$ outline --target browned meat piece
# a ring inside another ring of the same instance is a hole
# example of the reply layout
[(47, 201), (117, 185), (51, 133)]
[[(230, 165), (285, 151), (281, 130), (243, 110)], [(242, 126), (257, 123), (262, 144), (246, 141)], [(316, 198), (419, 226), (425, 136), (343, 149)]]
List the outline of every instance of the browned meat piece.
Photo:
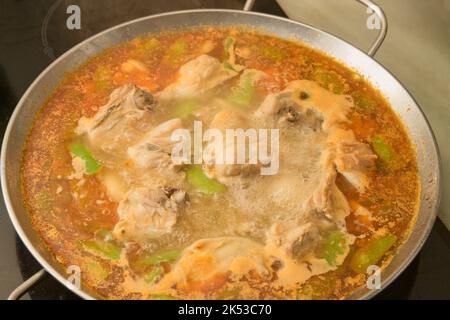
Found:
[(187, 200), (187, 196), (185, 191), (177, 189), (160, 187), (141, 187), (132, 189), (126, 193), (124, 197), (120, 202), (117, 210), (120, 219), (114, 229), (114, 234), (117, 239), (125, 241), (133, 240), (138, 241), (145, 241), (145, 240), (159, 237), (164, 234), (171, 232), (177, 220), (177, 216), (184, 206)]
[(157, 102), (152, 94), (131, 84), (127, 84), (116, 89), (111, 94), (108, 103), (100, 108), (96, 114), (91, 118), (82, 117), (79, 121), (76, 131), (77, 134), (85, 136), (88, 143), (94, 152), (99, 152), (114, 156), (119, 152), (124, 152), (129, 141), (133, 140), (136, 136), (140, 135), (139, 129), (146, 125), (150, 115), (150, 111), (157, 107)]

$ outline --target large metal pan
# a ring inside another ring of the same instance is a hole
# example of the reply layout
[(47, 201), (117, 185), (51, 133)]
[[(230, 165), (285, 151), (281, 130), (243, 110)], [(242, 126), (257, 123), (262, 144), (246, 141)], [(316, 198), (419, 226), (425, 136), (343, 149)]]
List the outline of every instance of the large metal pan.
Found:
[[(78, 288), (67, 282), (65, 270), (53, 259), (40, 238), (33, 228), (23, 202), (19, 178), (22, 151), (26, 137), (31, 127), (34, 117), (49, 95), (60, 82), (67, 71), (75, 69), (89, 58), (107, 48), (145, 33), (178, 28), (186, 28), (201, 25), (248, 25), (276, 35), (282, 38), (297, 39), (338, 59), (348, 66), (357, 70), (382, 92), (404, 123), (417, 150), (417, 156), (421, 185), (419, 214), (409, 237), (400, 249), (389, 266), (382, 272), (382, 288), (386, 287), (405, 269), (421, 248), (433, 225), (438, 207), (440, 191), (440, 163), (438, 149), (431, 129), (420, 108), (405, 88), (387, 70), (368, 55), (342, 40), (330, 34), (307, 25), (270, 15), (246, 11), (224, 10), (190, 10), (166, 13), (146, 17), (128, 22), (109, 29), (82, 42), (61, 56), (42, 72), (25, 93), (19, 102), (9, 122), (4, 138), (1, 155), (1, 184), (6, 205), (12, 222), (19, 236), (33, 255), (38, 260), (45, 270), (81, 297), (91, 299), (96, 297), (94, 293), (85, 288)], [(381, 31), (369, 54), (373, 55), (382, 43), (387, 27), (382, 10), (369, 0), (358, 0), (379, 15), (382, 26)], [(349, 297), (353, 299), (365, 299), (373, 297), (380, 290), (372, 290), (362, 287)], [(28, 286), (46, 272), (41, 271), (14, 292), (10, 298), (17, 298)], [(253, 4), (251, 0), (246, 3), (245, 10), (249, 10)]]

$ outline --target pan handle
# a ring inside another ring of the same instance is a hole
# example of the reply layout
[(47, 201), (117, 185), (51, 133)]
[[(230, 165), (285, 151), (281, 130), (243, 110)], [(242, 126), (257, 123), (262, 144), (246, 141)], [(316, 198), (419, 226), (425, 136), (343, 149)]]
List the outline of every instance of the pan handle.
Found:
[(7, 300), (17, 300), (21, 298), (25, 293), (39, 281), (47, 274), (45, 270), (46, 269), (42, 269), (36, 273), (25, 281), (15, 289), (14, 289), (8, 297)]
[[(380, 20), (381, 27), (377, 37), (367, 53), (369, 56), (373, 57), (376, 53), (382, 44), (385, 38), (387, 32), (388, 26), (387, 19), (381, 7), (376, 4), (370, 0), (355, 0), (357, 1), (373, 11), (377, 15)], [(255, 0), (246, 0), (243, 10), (246, 11), (250, 11), (255, 3)]]

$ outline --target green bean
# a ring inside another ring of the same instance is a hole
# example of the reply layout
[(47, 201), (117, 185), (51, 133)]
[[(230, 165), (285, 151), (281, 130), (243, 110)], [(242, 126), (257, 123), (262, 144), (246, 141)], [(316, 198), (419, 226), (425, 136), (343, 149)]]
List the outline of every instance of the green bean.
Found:
[(332, 91), (336, 94), (341, 94), (344, 90), (344, 84), (337, 74), (328, 71), (320, 68), (316, 70), (315, 71), (313, 76), (315, 81), (319, 83), (323, 87)]
[(235, 40), (233, 37), (229, 36), (225, 39), (224, 43), (224, 47), (225, 51), (229, 52), (230, 49), (231, 51), (233, 44), (234, 46)]
[(360, 92), (354, 95), (354, 101), (356, 105), (360, 107), (363, 111), (372, 111), (376, 109), (377, 105), (376, 101), (373, 99), (368, 95)]
[(179, 62), (180, 58), (186, 53), (188, 46), (187, 40), (183, 39), (179, 38), (181, 39), (178, 39), (169, 47), (168, 52), (166, 57), (167, 61), (171, 64), (175, 64)]
[(243, 106), (248, 106), (252, 100), (255, 90), (253, 83), (254, 77), (254, 73), (249, 72), (249, 73), (244, 74), (240, 84), (236, 87), (234, 87), (231, 95), (228, 100), (232, 103), (236, 105)]
[(114, 244), (110, 242), (97, 240), (89, 240), (87, 241), (83, 241), (82, 244), (83, 248), (95, 254), (97, 254), (110, 259), (113, 260), (117, 260), (120, 258), (121, 252), (121, 248)]
[(388, 162), (392, 160), (394, 156), (394, 153), (390, 146), (389, 146), (381, 137), (377, 136), (373, 138), (372, 144), (373, 148), (378, 157), (382, 160)]
[(344, 254), (346, 241), (345, 236), (342, 232), (338, 231), (332, 231), (326, 240), (325, 244), (323, 249), (322, 256), (330, 265), (335, 266), (336, 264), (336, 258), (340, 255)]
[(235, 69), (230, 62), (226, 61), (224, 61), (223, 64), (225, 70), (234, 71), (234, 72), (238, 72), (239, 71)]
[(173, 262), (177, 260), (181, 254), (179, 250), (168, 250), (170, 251), (166, 251), (153, 254), (152, 255), (143, 257), (138, 260), (138, 264), (145, 266), (153, 266), (158, 265), (163, 262)]
[(403, 165), (402, 161), (397, 154), (392, 148), (384, 139), (379, 136), (375, 136), (372, 141), (372, 146), (374, 151), (380, 160), (389, 168), (395, 170), (401, 169)]
[(98, 172), (101, 166), (99, 164), (94, 158), (90, 152), (82, 143), (77, 142), (70, 144), (69, 148), (72, 154), (82, 159), (85, 163), (86, 173), (89, 174), (94, 174)]
[(197, 190), (202, 193), (206, 195), (212, 195), (216, 193), (225, 191), (226, 187), (222, 184), (215, 180), (207, 177), (200, 166), (191, 166), (186, 172), (186, 176), (187, 182), (193, 186)]
[(160, 44), (160, 42), (155, 38), (150, 38), (142, 43), (142, 45), (138, 48), (140, 53), (145, 54), (152, 54), (155, 50), (159, 48)]
[(363, 247), (356, 250), (351, 259), (349, 263), (349, 267), (354, 271), (358, 273), (366, 273), (369, 266), (378, 263), (385, 253), (393, 246), (397, 239), (395, 235), (387, 235), (387, 236), (369, 241), (366, 246)]

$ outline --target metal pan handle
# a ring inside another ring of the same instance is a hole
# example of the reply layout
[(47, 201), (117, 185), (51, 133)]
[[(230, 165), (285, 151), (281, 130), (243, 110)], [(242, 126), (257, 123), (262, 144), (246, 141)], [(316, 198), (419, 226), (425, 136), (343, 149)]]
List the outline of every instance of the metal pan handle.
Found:
[(21, 298), (21, 297), (47, 274), (45, 270), (46, 269), (42, 269), (36, 273), (21, 284), (15, 289), (14, 289), (8, 297), (7, 300), (17, 300)]
[[(380, 29), (377, 37), (370, 48), (367, 54), (372, 57), (374, 56), (382, 44), (384, 40), (387, 33), (388, 26), (387, 19), (381, 7), (376, 4), (370, 0), (355, 0), (369, 8), (377, 15), (380, 20)], [(253, 7), (255, 0), (246, 0), (243, 10), (246, 11), (250, 11)]]

